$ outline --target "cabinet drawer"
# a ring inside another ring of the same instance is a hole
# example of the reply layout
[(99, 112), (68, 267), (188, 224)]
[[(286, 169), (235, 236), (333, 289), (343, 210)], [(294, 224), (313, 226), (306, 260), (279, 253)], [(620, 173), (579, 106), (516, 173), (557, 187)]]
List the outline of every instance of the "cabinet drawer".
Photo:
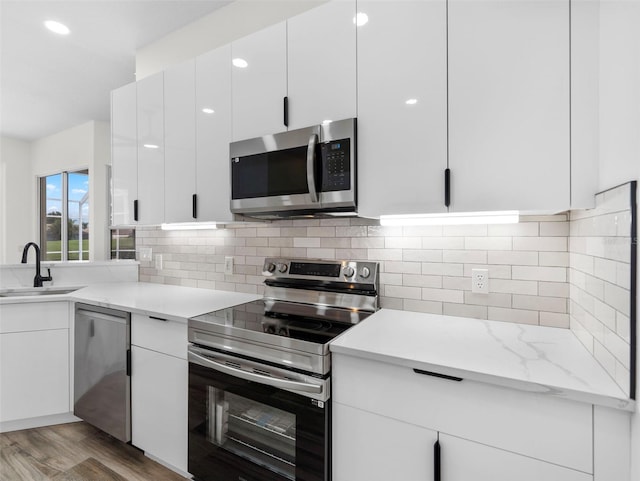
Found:
[(58, 302), (43, 302), (8, 304), (0, 305), (0, 333), (18, 332), (57, 329), (65, 329), (69, 328), (69, 301), (60, 301)]
[(428, 428), (586, 472), (592, 474), (592, 405), (564, 400), (537, 393), (531, 393), (465, 380), (459, 382), (415, 373), (412, 368), (356, 358), (334, 353), (332, 359), (332, 388), (334, 401)]
[(185, 323), (141, 315), (133, 314), (131, 326), (131, 343), (134, 345), (170, 355), (187, 360), (187, 323)]

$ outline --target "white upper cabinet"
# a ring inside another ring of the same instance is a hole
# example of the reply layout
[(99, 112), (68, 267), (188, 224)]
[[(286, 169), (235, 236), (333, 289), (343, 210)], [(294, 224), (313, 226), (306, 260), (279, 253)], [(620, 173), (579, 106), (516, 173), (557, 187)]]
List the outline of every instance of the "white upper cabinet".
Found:
[(286, 22), (282, 22), (231, 43), (233, 65), (232, 70), (233, 140), (241, 140), (276, 133), (286, 130), (284, 119), (284, 99), (287, 95), (287, 85)]
[(287, 20), (288, 88), (289, 110), (289, 129), (296, 129), (318, 124), (326, 120), (338, 120), (356, 117), (356, 0), (332, 1)]
[(231, 46), (227, 45), (196, 58), (196, 163), (197, 221), (232, 221), (233, 217), (230, 211), (230, 172), (229, 145), (231, 137)]
[(138, 194), (137, 217), (138, 222), (142, 224), (159, 224), (164, 222), (164, 193), (165, 189), (164, 162), (164, 88), (163, 73), (161, 72), (137, 82), (137, 116), (138, 170)]
[(449, 0), (448, 24), (449, 106), (449, 166), (451, 170), (451, 211), (530, 210), (562, 210), (570, 207), (569, 64), (569, 0), (527, 0), (513, 1)]
[(164, 216), (165, 222), (181, 222), (194, 221), (193, 213), (193, 196), (196, 192), (196, 163), (195, 60), (190, 60), (164, 71), (164, 123), (165, 133), (164, 138), (165, 150), (164, 171), (167, 184), (164, 199)]
[(360, 215), (374, 217), (384, 214), (398, 214), (432, 212), (444, 212), (444, 172), (447, 166), (447, 61), (446, 0), (419, 0), (400, 2), (368, 0), (358, 2), (357, 54), (358, 83), (358, 211)]
[(136, 84), (132, 83), (113, 91), (111, 97), (111, 144), (112, 164), (111, 173), (112, 179), (111, 224), (115, 226), (122, 225), (130, 225), (134, 223), (134, 202), (137, 197), (137, 146), (136, 101)]

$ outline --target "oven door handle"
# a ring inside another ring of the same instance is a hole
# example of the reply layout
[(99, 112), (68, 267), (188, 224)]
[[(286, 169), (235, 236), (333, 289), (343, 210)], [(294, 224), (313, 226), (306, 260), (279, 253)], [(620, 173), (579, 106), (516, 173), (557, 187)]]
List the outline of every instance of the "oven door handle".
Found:
[(204, 367), (208, 367), (223, 373), (246, 380), (256, 382), (278, 388), (295, 390), (303, 392), (322, 394), (322, 386), (300, 382), (281, 379), (271, 377), (249, 372), (228, 366), (196, 353), (190, 350), (188, 353), (188, 360)]

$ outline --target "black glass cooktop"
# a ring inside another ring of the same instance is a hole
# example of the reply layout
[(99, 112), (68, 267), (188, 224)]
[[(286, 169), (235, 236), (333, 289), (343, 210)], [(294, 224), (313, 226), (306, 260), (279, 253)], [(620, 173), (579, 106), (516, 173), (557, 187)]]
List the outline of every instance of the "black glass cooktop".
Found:
[[(320, 306), (307, 306), (302, 310), (297, 306), (269, 302), (262, 299), (195, 317), (195, 320), (202, 321), (232, 328), (264, 333), (276, 336), (287, 337), (319, 344), (327, 343), (350, 327), (351, 323), (338, 322), (331, 318), (336, 316), (331, 309), (327, 309)], [(269, 309), (265, 309), (265, 305), (269, 305)]]

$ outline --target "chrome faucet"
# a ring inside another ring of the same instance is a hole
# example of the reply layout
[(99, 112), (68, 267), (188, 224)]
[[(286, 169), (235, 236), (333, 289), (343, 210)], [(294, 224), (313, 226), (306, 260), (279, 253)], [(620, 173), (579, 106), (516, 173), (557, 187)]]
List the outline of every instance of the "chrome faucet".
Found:
[(35, 242), (30, 242), (25, 245), (23, 251), (21, 263), (27, 263), (27, 257), (29, 248), (32, 246), (35, 248), (36, 256), (36, 274), (34, 278), (34, 287), (43, 287), (43, 281), (52, 281), (51, 273), (49, 268), (47, 268), (48, 273), (48, 277), (41, 277), (41, 252), (39, 247)]

